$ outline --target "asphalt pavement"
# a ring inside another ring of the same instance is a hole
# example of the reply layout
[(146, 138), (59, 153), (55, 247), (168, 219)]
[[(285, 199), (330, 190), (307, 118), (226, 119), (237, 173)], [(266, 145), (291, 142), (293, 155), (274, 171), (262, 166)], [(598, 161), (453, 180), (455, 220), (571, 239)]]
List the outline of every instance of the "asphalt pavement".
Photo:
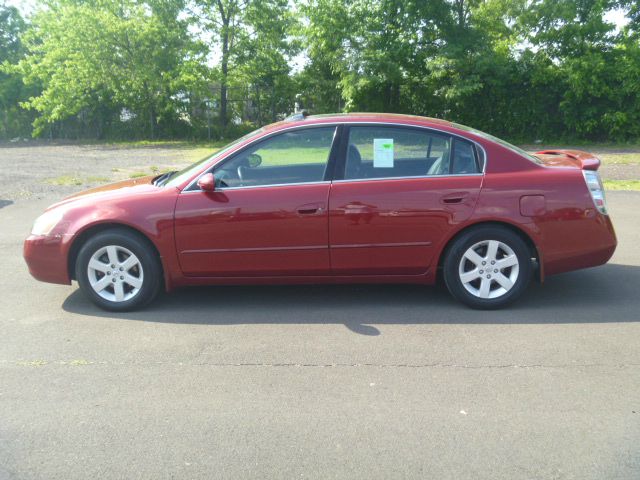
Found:
[(640, 479), (640, 192), (609, 192), (608, 201), (620, 244), (609, 265), (548, 278), (544, 285), (534, 285), (516, 305), (503, 311), (471, 311), (452, 300), (443, 288), (395, 285), (220, 287), (189, 289), (163, 296), (147, 310), (121, 315), (99, 311), (73, 287), (39, 283), (29, 276), (20, 250), (33, 220), (51, 200), (0, 201), (0, 479), (284, 479), (303, 478), (326, 479)]

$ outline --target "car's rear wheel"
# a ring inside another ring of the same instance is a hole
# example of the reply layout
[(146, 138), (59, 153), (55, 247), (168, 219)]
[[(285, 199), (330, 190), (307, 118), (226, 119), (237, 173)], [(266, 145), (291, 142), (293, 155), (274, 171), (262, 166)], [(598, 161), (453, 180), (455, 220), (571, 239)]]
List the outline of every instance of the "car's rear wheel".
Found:
[(451, 294), (457, 299), (473, 308), (482, 309), (494, 309), (502, 307), (516, 300), (526, 289), (530, 282), (533, 271), (530, 249), (521, 237), (507, 228), (496, 226), (486, 226), (471, 229), (456, 238), (446, 253), (443, 272), (446, 285)]
[(161, 286), (162, 271), (158, 258), (149, 242), (138, 234), (122, 229), (114, 229), (101, 232), (89, 238), (80, 249), (76, 263), (76, 277), (81, 289), (90, 300), (101, 308), (113, 311), (127, 311), (146, 305), (156, 296)]

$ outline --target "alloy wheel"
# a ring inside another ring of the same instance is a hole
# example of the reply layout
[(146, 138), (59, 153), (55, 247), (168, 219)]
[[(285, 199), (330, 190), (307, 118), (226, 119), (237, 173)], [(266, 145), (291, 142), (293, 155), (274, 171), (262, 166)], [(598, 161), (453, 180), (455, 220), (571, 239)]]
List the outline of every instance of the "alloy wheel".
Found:
[(460, 260), (458, 272), (461, 283), (467, 291), (476, 297), (484, 299), (494, 299), (502, 296), (511, 290), (516, 283), (520, 271), (518, 258), (514, 251), (506, 243), (496, 240), (484, 240), (473, 245), (467, 249)]
[(109, 245), (100, 248), (91, 256), (87, 268), (88, 278), (91, 288), (103, 299), (113, 302), (123, 302), (131, 299), (137, 295), (142, 287), (144, 279), (144, 274), (141, 262), (135, 254), (128, 249), (118, 245)]

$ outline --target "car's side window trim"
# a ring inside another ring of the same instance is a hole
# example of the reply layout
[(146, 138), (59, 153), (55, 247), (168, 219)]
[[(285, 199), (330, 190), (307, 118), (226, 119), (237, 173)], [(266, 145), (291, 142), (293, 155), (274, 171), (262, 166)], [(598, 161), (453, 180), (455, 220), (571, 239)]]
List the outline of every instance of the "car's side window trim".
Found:
[[(484, 148), (476, 142), (460, 135), (446, 131), (433, 128), (416, 125), (366, 122), (361, 123), (354, 122), (345, 125), (344, 129), (341, 133), (342, 141), (341, 141), (339, 158), (336, 164), (336, 169), (333, 181), (340, 182), (353, 182), (417, 178), (440, 178), (452, 176), (458, 177), (465, 176), (479, 176), (484, 175), (486, 167), (486, 153), (484, 153), (484, 161), (481, 169), (477, 149), (478, 148), (485, 152)], [(449, 166), (449, 173), (440, 175), (420, 175), (396, 177), (392, 176), (388, 177), (345, 179), (346, 162), (350, 131), (354, 127), (375, 127), (404, 128), (408, 130), (413, 130), (447, 136), (451, 138), (451, 145), (450, 157), (452, 160)], [(457, 139), (468, 143), (475, 147), (474, 152), (475, 161), (478, 168), (478, 172), (472, 173), (451, 173), (453, 166), (454, 140)]]
[(323, 177), (323, 180), (306, 182), (284, 183), (231, 187), (219, 187), (219, 191), (236, 190), (249, 188), (273, 187), (318, 184), (325, 183), (331, 180), (326, 177), (332, 175), (333, 167), (332, 162), (335, 162), (337, 155), (336, 149), (339, 137), (338, 132), (343, 125), (331, 124), (323, 124), (307, 125), (296, 128), (279, 130), (256, 140), (236, 151), (216, 164), (199, 173), (189, 185), (183, 189), (182, 193), (195, 192), (200, 192), (201, 190), (197, 185), (197, 180), (203, 175), (207, 173), (212, 173), (248, 150), (254, 148), (258, 148), (261, 144), (271, 140), (279, 135), (286, 133), (298, 132), (311, 129), (324, 128), (326, 129), (333, 128), (334, 130), (332, 141)]
[(450, 147), (449, 158), (448, 173), (449, 175), (453, 175), (453, 171), (456, 157), (455, 158), (456, 139), (451, 136), (449, 137), (450, 141)]
[(484, 149), (480, 147), (477, 143), (473, 143), (474, 148), (476, 153), (476, 157), (478, 164), (478, 170), (482, 172), (486, 171), (485, 170), (487, 158), (486, 160), (486, 153)]
[(341, 179), (332, 181), (335, 183), (360, 182), (373, 182), (380, 181), (401, 180), (418, 179), (425, 180), (442, 178), (459, 177), (473, 177), (482, 176), (485, 174), (480, 172), (480, 173), (449, 174), (420, 175), (410, 176), (384, 177), (367, 178), (357, 179)]
[[(325, 181), (369, 181), (408, 178), (441, 178), (448, 175), (438, 175), (414, 177), (391, 177), (360, 180), (356, 179), (344, 180), (344, 173), (346, 154), (348, 143), (348, 131), (351, 126), (377, 126), (400, 127), (421, 130), (443, 135), (448, 135), (471, 143), (481, 152), (481, 168), (479, 173), (469, 174), (454, 174), (450, 176), (476, 176), (485, 174), (488, 162), (488, 157), (483, 146), (476, 141), (459, 134), (432, 127), (403, 123), (387, 122), (355, 122), (337, 121), (335, 122), (296, 126), (283, 129), (273, 132), (251, 142), (215, 165), (209, 167), (195, 175), (191, 181), (182, 189), (181, 193), (202, 192), (197, 186), (197, 182), (200, 177), (226, 162), (236, 155), (254, 146), (258, 143), (284, 132), (288, 132), (311, 128), (330, 127), (336, 128), (329, 161), (333, 161), (333, 169), (327, 167), (326, 172), (332, 176), (327, 180), (325, 174)], [(333, 157), (334, 148), (337, 148), (337, 156)], [(311, 182), (313, 183), (325, 183), (324, 182)], [(242, 188), (253, 188), (251, 187), (238, 187)]]
[(343, 144), (347, 136), (345, 132), (347, 129), (347, 125), (343, 124), (338, 124), (336, 128), (327, 166), (325, 170), (325, 175), (324, 180), (330, 182), (335, 178), (342, 154)]

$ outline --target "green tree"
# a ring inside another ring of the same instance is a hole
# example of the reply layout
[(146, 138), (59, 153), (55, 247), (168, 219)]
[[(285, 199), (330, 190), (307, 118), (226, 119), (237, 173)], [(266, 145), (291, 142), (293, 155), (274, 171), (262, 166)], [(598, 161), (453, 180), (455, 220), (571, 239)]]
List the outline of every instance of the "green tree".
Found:
[(292, 108), (295, 94), (295, 86), (290, 75), (292, 58), (300, 49), (298, 42), (292, 35), (297, 29), (297, 19), (288, 6), (287, 0), (255, 1), (246, 12), (246, 22), (249, 27), (247, 34), (240, 37), (236, 59), (237, 69), (236, 77), (248, 87), (250, 93), (249, 98), (256, 111), (253, 116), (259, 125), (276, 121), (279, 113), (286, 112)]
[(23, 37), (27, 56), (18, 63), (18, 70), (28, 84), (40, 83), (43, 87), (42, 93), (25, 103), (40, 114), (34, 124), (36, 136), (49, 124), (82, 114), (95, 121), (96, 135), (100, 137), (104, 129), (103, 120), (118, 114), (123, 107), (136, 114), (147, 125), (146, 134), (151, 138), (156, 137), (158, 125), (173, 120), (180, 108), (180, 95), (195, 79), (191, 73), (198, 62), (198, 49), (187, 33), (188, 22), (176, 19), (183, 6), (181, 1), (154, 1), (138, 2), (131, 0), (51, 0), (34, 15), (31, 27)]
[(624, 4), (616, 0), (541, 0), (532, 4), (521, 18), (522, 29), (528, 40), (538, 51), (538, 57), (545, 57), (556, 67), (558, 80), (562, 86), (559, 104), (559, 111), (563, 121), (565, 134), (574, 137), (605, 139), (611, 138), (620, 139), (640, 133), (637, 126), (638, 89), (631, 85), (628, 78), (629, 73), (638, 71), (638, 59), (633, 52), (634, 43), (630, 35), (626, 38), (615, 29), (615, 25), (605, 20), (605, 13)]
[[(218, 79), (219, 87), (219, 119), (221, 135), (225, 134), (229, 117), (229, 90), (230, 86), (239, 91), (253, 90), (253, 96), (259, 110), (263, 104), (266, 95), (272, 121), (278, 109), (279, 98), (290, 90), (289, 61), (297, 49), (290, 33), (294, 28), (295, 19), (290, 10), (287, 0), (195, 0), (192, 10), (200, 18), (202, 29), (211, 34), (212, 40), (211, 51), (219, 53)], [(258, 123), (265, 118), (260, 111)], [(245, 100), (250, 96), (244, 95)]]
[(340, 85), (341, 78), (347, 73), (346, 49), (350, 20), (350, 12), (347, 4), (341, 0), (311, 0), (300, 4), (301, 15), (307, 20), (307, 25), (302, 28), (300, 34), (308, 57), (308, 61), (303, 70), (299, 72), (296, 78), (298, 92), (303, 96), (305, 106), (310, 107), (316, 113), (328, 113), (342, 110), (344, 105), (342, 89)]
[(16, 8), (8, 6), (3, 3), (0, 7), (0, 138), (9, 138), (20, 135), (28, 135), (30, 120), (30, 115), (19, 106), (20, 102), (27, 99), (33, 92), (24, 86), (20, 75), (9, 67), (20, 60), (25, 53), (19, 36), (26, 30), (26, 23)]
[[(210, 122), (212, 105), (217, 112), (219, 136), (237, 135), (242, 129), (271, 122), (290, 110), (296, 93), (303, 94), (303, 103), (315, 113), (362, 110), (410, 113), (446, 118), (520, 140), (552, 138), (626, 139), (640, 136), (640, 11), (636, 0), (363, 0), (67, 0), (40, 0), (37, 11), (26, 25), (14, 8), (0, 7), (0, 136), (16, 135), (35, 113), (34, 134), (94, 136), (135, 134), (148, 137), (201, 135)], [(608, 11), (622, 7), (630, 22), (621, 32), (605, 19)], [(303, 47), (307, 57), (304, 68), (292, 74), (292, 61)], [(131, 119), (124, 124), (120, 119), (123, 113)]]

